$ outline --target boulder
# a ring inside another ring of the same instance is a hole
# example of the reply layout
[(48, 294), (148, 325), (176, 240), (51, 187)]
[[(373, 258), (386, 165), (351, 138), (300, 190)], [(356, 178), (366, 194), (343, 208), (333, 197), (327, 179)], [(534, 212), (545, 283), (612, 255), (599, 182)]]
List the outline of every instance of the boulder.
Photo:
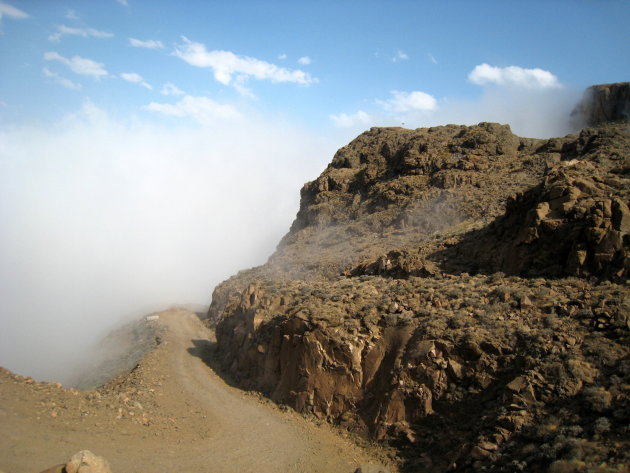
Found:
[(107, 461), (102, 457), (96, 455), (87, 449), (74, 454), (65, 464), (56, 465), (40, 473), (112, 473), (111, 469)]
[(73, 455), (70, 460), (66, 464), (66, 473), (111, 473), (111, 470), (107, 460), (94, 454), (88, 450), (83, 450)]

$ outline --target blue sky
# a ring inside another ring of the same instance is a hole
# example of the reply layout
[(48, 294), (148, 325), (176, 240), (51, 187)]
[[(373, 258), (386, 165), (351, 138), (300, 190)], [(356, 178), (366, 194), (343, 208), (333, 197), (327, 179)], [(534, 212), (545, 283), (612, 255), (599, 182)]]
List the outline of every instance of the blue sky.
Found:
[(587, 85), (630, 80), (630, 1), (562, 1), (288, 1), (38, 0), (0, 0), (0, 337), (0, 365), (43, 379), (68, 380), (78, 361), (86, 358), (92, 344), (118, 321), (180, 303), (208, 304), (215, 285), (239, 270), (263, 263), (288, 229), (298, 209), (300, 187), (323, 171), (337, 149), (371, 126), (420, 126), (487, 121), (507, 123), (522, 136), (549, 137), (569, 132), (567, 116)]
[[(3, 72), (0, 85), (2, 125), (55, 120), (89, 100), (120, 119), (132, 116), (148, 121), (172, 117), (176, 110), (158, 112), (151, 104), (178, 105), (184, 96), (194, 97), (178, 113), (191, 117), (195, 103), (210, 113), (213, 106), (288, 118), (320, 132), (344, 123), (334, 117), (351, 116), (363, 127), (374, 124), (399, 124), (406, 118), (413, 126), (428, 122), (452, 101), (476, 102), (489, 88), (548, 89), (555, 87), (580, 91), (589, 84), (627, 80), (630, 69), (629, 43), (630, 5), (628, 1), (452, 1), (438, 2), (400, 1), (234, 2), (130, 0), (20, 1), (3, 2), (0, 60)], [(475, 83), (469, 76), (476, 66), (488, 64), (499, 74), (511, 66), (531, 75), (520, 84), (492, 79), (488, 74)], [(201, 49), (199, 60), (207, 59), (204, 67), (191, 62), (192, 45)], [(436, 102), (412, 101), (412, 92), (428, 93)], [(231, 61), (239, 61), (220, 81), (216, 71)], [(556, 79), (543, 85), (536, 81), (538, 68)], [(167, 83), (175, 85), (182, 95), (163, 95)], [(260, 68), (258, 76), (242, 67)]]

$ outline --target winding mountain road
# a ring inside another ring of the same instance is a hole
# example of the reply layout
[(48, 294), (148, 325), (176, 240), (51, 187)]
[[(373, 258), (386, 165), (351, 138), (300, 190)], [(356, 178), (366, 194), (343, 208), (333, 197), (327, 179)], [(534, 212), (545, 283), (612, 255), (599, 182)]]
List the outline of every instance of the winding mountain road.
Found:
[(129, 376), (115, 381), (99, 392), (82, 392), (67, 390), (49, 383), (38, 383), (4, 372), (0, 380), (0, 471), (6, 473), (36, 472), (64, 461), (79, 450), (88, 449), (108, 459), (114, 473), (206, 472), (223, 473), (319, 472), (352, 473), (360, 464), (377, 463), (367, 453), (326, 425), (319, 426), (291, 411), (283, 411), (268, 401), (230, 386), (204, 361), (205, 348), (214, 335), (194, 313), (179, 308), (161, 312), (158, 323), (166, 329), (161, 344), (146, 356)]

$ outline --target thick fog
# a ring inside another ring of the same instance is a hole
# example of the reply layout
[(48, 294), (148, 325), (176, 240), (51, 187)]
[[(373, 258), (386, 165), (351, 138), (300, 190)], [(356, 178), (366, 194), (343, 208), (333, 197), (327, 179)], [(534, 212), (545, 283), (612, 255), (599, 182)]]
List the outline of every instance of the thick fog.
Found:
[(510, 124), (513, 132), (521, 137), (544, 138), (562, 136), (575, 131), (571, 127), (570, 114), (581, 98), (583, 92), (567, 87), (541, 90), (535, 89), (500, 87), (489, 87), (484, 89), (481, 97), (476, 101), (450, 99), (442, 102), (440, 109), (429, 119), (433, 122), (463, 124), (475, 124), (481, 121), (486, 121)]
[(88, 356), (97, 340), (125, 320), (177, 304), (209, 304), (213, 286), (241, 269), (264, 263), (290, 225), (298, 208), (300, 187), (305, 181), (314, 179), (325, 167), (337, 148), (371, 125), (425, 126), (486, 121), (510, 123), (515, 132), (524, 136), (544, 137), (562, 135), (569, 131), (568, 115), (581, 94), (566, 90), (543, 92), (486, 89), (478, 101), (439, 100), (437, 110), (393, 116), (364, 115), (358, 124), (329, 133), (326, 138), (281, 121), (258, 118), (239, 118), (178, 127), (152, 124), (133, 119), (115, 120), (88, 101), (81, 111), (54, 126), (5, 129), (0, 136), (0, 365), (39, 379), (68, 381), (77, 366)]
[(396, 99), (397, 91), (392, 91), (394, 98), (387, 101), (377, 100), (386, 110), (367, 111), (361, 110), (351, 114), (330, 115), (339, 126), (357, 133), (369, 126), (399, 126), (414, 128), (453, 124), (473, 125), (483, 121), (509, 124), (513, 132), (521, 137), (542, 138), (562, 136), (575, 131), (571, 126), (570, 114), (581, 98), (582, 91), (563, 86), (547, 89), (531, 89), (519, 87), (507, 87), (489, 86), (480, 89), (480, 96), (474, 99), (453, 97), (436, 98), (426, 95), (431, 101), (426, 103), (399, 104)]
[(82, 111), (53, 128), (19, 128), (0, 133), (0, 334), (0, 364), (22, 374), (48, 380), (67, 380), (75, 365), (87, 356), (95, 341), (124, 319), (185, 303), (208, 304), (214, 285), (241, 269), (265, 262), (297, 213), (300, 184), (317, 175), (329, 160), (335, 146), (321, 142), (295, 126), (250, 119), (178, 128), (115, 122), (88, 101)]

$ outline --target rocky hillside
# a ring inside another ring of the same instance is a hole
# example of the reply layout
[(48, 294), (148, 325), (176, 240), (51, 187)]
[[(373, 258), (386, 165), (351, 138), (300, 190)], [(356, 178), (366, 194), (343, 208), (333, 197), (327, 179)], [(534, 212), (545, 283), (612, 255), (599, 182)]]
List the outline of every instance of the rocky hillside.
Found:
[(338, 151), (324, 173), (302, 188), (300, 210), (290, 230), (266, 265), (241, 272), (215, 289), (207, 323), (216, 325), (218, 358), (240, 386), (263, 392), (275, 401), (398, 447), (403, 468), (418, 472), (475, 471), (625, 472), (630, 460), (629, 422), (630, 418), (630, 290), (627, 283), (630, 272), (630, 137), (628, 122), (615, 122), (584, 129), (578, 134), (543, 141), (516, 137), (506, 125), (447, 126), (424, 129), (372, 128)]

